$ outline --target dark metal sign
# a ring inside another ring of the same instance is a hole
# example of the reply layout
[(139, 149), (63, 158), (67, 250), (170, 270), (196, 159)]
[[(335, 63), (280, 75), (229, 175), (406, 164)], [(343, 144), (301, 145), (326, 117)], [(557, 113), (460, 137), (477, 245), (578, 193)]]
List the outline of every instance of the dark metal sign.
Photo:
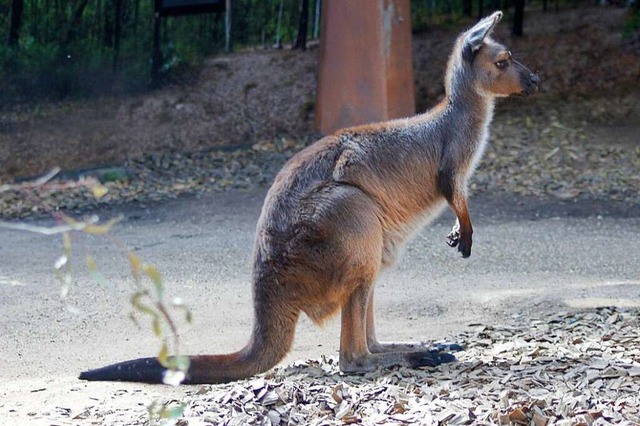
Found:
[(220, 12), (225, 10), (225, 0), (155, 0), (155, 12), (162, 16), (169, 16)]

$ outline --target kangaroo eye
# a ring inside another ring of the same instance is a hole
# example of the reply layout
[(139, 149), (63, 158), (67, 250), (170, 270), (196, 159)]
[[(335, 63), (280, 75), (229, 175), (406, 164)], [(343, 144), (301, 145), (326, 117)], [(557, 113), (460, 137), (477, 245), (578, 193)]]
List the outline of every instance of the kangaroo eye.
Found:
[(498, 69), (502, 70), (506, 68), (509, 64), (507, 60), (503, 60), (496, 62), (495, 65)]

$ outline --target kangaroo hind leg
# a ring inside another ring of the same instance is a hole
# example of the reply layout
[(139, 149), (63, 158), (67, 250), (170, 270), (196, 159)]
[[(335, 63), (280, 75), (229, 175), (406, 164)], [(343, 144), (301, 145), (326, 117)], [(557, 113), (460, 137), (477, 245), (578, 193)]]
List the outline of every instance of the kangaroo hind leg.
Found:
[(377, 338), (375, 330), (374, 297), (374, 289), (371, 289), (368, 302), (366, 320), (366, 331), (367, 345), (371, 353), (398, 352), (419, 352), (424, 351), (435, 352), (452, 351), (454, 352), (463, 350), (463, 347), (457, 344), (441, 344), (431, 345), (425, 342), (380, 342)]
[(424, 366), (435, 366), (456, 360), (454, 356), (448, 353), (435, 350), (418, 350), (410, 352), (395, 350), (373, 353), (369, 349), (366, 329), (367, 311), (372, 282), (366, 282), (356, 288), (348, 298), (342, 307), (340, 354), (340, 368), (343, 373), (361, 374), (374, 370), (379, 367), (403, 366), (413, 368)]

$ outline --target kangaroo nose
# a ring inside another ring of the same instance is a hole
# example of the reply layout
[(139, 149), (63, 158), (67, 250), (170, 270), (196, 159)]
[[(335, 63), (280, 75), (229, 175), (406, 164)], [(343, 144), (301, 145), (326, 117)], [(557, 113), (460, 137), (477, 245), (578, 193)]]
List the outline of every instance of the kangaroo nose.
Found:
[(538, 75), (531, 73), (530, 76), (530, 81), (532, 84), (539, 85), (537, 84), (541, 81), (540, 80), (538, 76)]

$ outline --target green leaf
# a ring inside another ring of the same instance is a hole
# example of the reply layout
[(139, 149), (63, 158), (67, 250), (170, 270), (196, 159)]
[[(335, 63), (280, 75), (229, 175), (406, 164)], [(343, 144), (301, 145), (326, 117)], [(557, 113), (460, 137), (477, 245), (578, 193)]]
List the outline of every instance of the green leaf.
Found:
[(129, 262), (131, 267), (131, 271), (135, 281), (138, 282), (140, 281), (142, 265), (142, 263), (139, 257), (133, 253), (129, 251), (128, 256)]
[(158, 337), (160, 337), (163, 335), (161, 323), (158, 316), (154, 313), (154, 317), (152, 321), (152, 325), (154, 334)]
[(182, 299), (178, 297), (175, 297), (172, 301), (172, 306), (179, 309), (183, 310), (183, 311), (185, 315), (185, 319), (188, 323), (192, 323), (192, 314), (190, 310), (184, 303)]
[(103, 185), (99, 184), (95, 184), (90, 187), (90, 188), (94, 197), (94, 198), (99, 199), (101, 198), (108, 193), (108, 188), (107, 188)]
[(113, 218), (102, 224), (98, 225), (86, 225), (83, 229), (83, 231), (89, 234), (98, 235), (103, 235), (111, 231), (114, 225), (121, 221), (121, 218)]
[(187, 356), (176, 356), (170, 359), (170, 361), (172, 369), (182, 371), (186, 373), (188, 371), (190, 364), (190, 358)]
[(134, 313), (133, 312), (128, 315), (130, 319), (135, 325), (138, 329), (141, 329), (140, 325), (136, 318)]
[(69, 232), (65, 232), (62, 236), (63, 240), (63, 249), (64, 253), (68, 258), (69, 256), (70, 258), (72, 245), (71, 236)]
[(64, 280), (63, 273), (59, 270), (55, 269), (54, 272), (56, 278), (62, 286), (64, 284)]
[(157, 358), (161, 365), (166, 368), (171, 368), (169, 367), (168, 354), (168, 347), (166, 343), (167, 342), (164, 342), (161, 347), (160, 351), (158, 354)]
[(163, 285), (162, 276), (158, 269), (154, 266), (145, 264), (143, 267), (144, 272), (151, 280), (155, 286), (157, 298), (160, 300), (162, 299), (164, 290)]
[(162, 403), (155, 401), (147, 407), (148, 412), (153, 424), (158, 424), (156, 420), (162, 419), (175, 420), (182, 416), (184, 412), (186, 406), (182, 404), (171, 406), (170, 407), (168, 402)]
[(171, 407), (166, 406), (160, 411), (159, 416), (164, 419), (172, 419), (174, 420), (180, 418), (183, 414), (186, 406), (183, 404), (179, 404), (179, 405)]
[(140, 291), (133, 294), (131, 298), (131, 304), (137, 311), (155, 318), (157, 314), (154, 310), (143, 303), (141, 299), (147, 295), (146, 291)]
[(85, 256), (85, 262), (90, 274), (94, 281), (98, 282), (100, 285), (107, 286), (114, 288), (113, 284), (108, 281), (103, 274), (99, 271), (96, 260), (90, 255)]
[(87, 255), (85, 259), (85, 262), (87, 267), (89, 271), (93, 273), (98, 271), (97, 263), (95, 259), (91, 255)]
[(70, 286), (72, 279), (70, 274), (66, 273), (62, 275), (62, 284), (60, 288), (60, 295), (61, 299), (65, 299), (67, 296), (70, 290)]

